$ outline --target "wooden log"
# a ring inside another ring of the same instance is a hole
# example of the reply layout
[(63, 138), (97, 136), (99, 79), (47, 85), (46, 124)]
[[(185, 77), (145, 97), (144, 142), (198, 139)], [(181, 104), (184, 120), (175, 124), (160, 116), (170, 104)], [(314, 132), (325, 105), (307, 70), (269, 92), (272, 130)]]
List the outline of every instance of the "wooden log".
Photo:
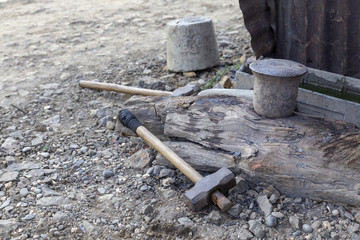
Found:
[[(235, 97), (184, 97), (174, 98), (132, 97), (125, 104), (142, 122), (146, 122), (146, 127), (153, 131), (152, 126), (156, 129), (155, 134), (162, 134), (169, 138), (174, 138), (195, 143), (202, 147), (204, 151), (217, 152), (221, 151), (230, 156), (239, 156), (234, 159), (235, 164), (233, 168), (235, 173), (239, 174), (252, 183), (265, 182), (273, 185), (284, 194), (295, 197), (309, 197), (313, 199), (330, 201), (340, 204), (345, 204), (360, 207), (360, 131), (355, 125), (341, 121), (319, 118), (298, 114), (285, 118), (270, 119), (261, 117), (254, 112), (251, 103)], [(197, 165), (201, 165), (203, 169), (217, 167), (212, 165), (211, 161), (203, 161), (192, 165), (198, 169)], [(188, 149), (179, 147), (175, 151), (181, 156)], [(155, 117), (149, 120), (149, 111)]]

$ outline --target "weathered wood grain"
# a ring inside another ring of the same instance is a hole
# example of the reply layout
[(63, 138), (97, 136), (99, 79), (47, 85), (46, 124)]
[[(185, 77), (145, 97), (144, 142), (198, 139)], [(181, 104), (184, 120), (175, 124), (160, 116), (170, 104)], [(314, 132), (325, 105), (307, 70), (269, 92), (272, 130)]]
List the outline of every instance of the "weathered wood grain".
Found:
[[(251, 182), (266, 182), (273, 185), (283, 193), (292, 196), (308, 197), (356, 206), (360, 206), (360, 196), (358, 192), (360, 181), (360, 131), (355, 125), (341, 121), (323, 119), (297, 114), (287, 118), (269, 119), (261, 117), (254, 112), (251, 103), (234, 97), (191, 97), (171, 98), (133, 97), (124, 105), (129, 109), (153, 132), (167, 137), (195, 143), (210, 154), (221, 151), (230, 156), (240, 156), (235, 158), (234, 172), (241, 175)], [(211, 161), (203, 161), (194, 167), (203, 170), (204, 166), (210, 169), (215, 167)], [(175, 150), (181, 155), (188, 149), (179, 147)]]

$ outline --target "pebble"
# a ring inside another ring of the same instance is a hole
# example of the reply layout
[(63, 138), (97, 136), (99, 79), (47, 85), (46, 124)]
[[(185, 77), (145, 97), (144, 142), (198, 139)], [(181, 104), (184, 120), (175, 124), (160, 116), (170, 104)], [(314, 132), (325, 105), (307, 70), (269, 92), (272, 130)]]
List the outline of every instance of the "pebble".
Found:
[(176, 89), (172, 92), (172, 96), (174, 97), (183, 96), (188, 96), (199, 91), (200, 91), (200, 87), (197, 85), (188, 84), (188, 85)]
[(313, 228), (308, 224), (303, 224), (302, 226), (302, 230), (307, 233), (312, 233), (313, 232)]
[(300, 229), (300, 221), (298, 217), (294, 216), (290, 216), (289, 219), (290, 224), (293, 228), (298, 229)]
[[(15, 181), (17, 180), (19, 176), (19, 172), (15, 171), (10, 171), (3, 173), (0, 177), (0, 183), (3, 182), (10, 182)], [(12, 166), (11, 164), (10, 166)]]
[(269, 227), (275, 227), (278, 223), (277, 218), (271, 215), (270, 215), (266, 217), (265, 224)]
[(177, 221), (182, 225), (189, 226), (193, 226), (194, 224), (194, 223), (190, 218), (186, 217), (181, 217), (183, 218), (179, 218)]
[(234, 217), (239, 217), (240, 212), (241, 214), (242, 208), (240, 204), (235, 204), (231, 209), (227, 211), (227, 213)]
[(105, 194), (106, 190), (105, 188), (98, 188), (98, 192), (101, 194)]
[(265, 217), (271, 214), (272, 210), (273, 210), (273, 206), (272, 205), (268, 199), (265, 195), (261, 195), (257, 197), (257, 202), (262, 212), (264, 213)]
[(41, 156), (45, 158), (49, 158), (50, 156), (51, 155), (47, 152), (41, 152), (40, 155)]
[(347, 211), (345, 211), (344, 216), (349, 219), (349, 220), (354, 221), (355, 219), (353, 215)]
[(271, 215), (275, 217), (280, 219), (284, 217), (285, 215), (283, 213), (279, 212), (272, 212)]
[(270, 202), (274, 204), (278, 201), (279, 197), (278, 195), (274, 194), (272, 194), (269, 199)]
[(222, 219), (221, 215), (220, 215), (219, 211), (214, 210), (212, 211), (211, 211), (209, 215), (205, 217), (206, 222), (217, 225), (219, 225)]
[(29, 192), (27, 188), (22, 188), (19, 193), (20, 193), (21, 196), (26, 196)]
[(144, 206), (141, 210), (141, 214), (145, 215), (149, 215), (153, 213), (154, 210), (152, 206), (151, 205), (148, 205)]
[(266, 231), (264, 226), (261, 222), (260, 220), (250, 220), (248, 221), (249, 227), (249, 231), (253, 233), (255, 237), (260, 238), (264, 238)]
[(116, 174), (112, 171), (110, 170), (106, 170), (104, 171), (103, 172), (103, 176), (106, 180), (107, 179), (115, 175)]
[(231, 192), (235, 192), (241, 194), (249, 190), (249, 187), (247, 181), (243, 178), (239, 176), (236, 176), (236, 185), (231, 191)]
[(9, 199), (7, 200), (0, 205), (0, 209), (3, 209), (9, 206), (11, 202), (11, 200)]
[(322, 224), (321, 221), (316, 221), (312, 223), (311, 226), (313, 229), (319, 229)]
[(24, 147), (22, 150), (23, 153), (26, 153), (32, 150), (32, 147)]
[(159, 177), (161, 178), (174, 177), (175, 173), (175, 171), (171, 169), (162, 169), (160, 172)]
[(301, 231), (300, 230), (296, 230), (298, 231), (295, 231), (292, 235), (296, 237), (301, 235)]
[(26, 215), (23, 219), (27, 221), (29, 221), (35, 218), (36, 215), (34, 214), (30, 214)]
[(360, 223), (360, 213), (359, 211), (356, 215), (355, 213), (355, 220), (356, 222)]
[(142, 187), (141, 185), (140, 191), (144, 191), (148, 190), (148, 189), (147, 185), (143, 185)]

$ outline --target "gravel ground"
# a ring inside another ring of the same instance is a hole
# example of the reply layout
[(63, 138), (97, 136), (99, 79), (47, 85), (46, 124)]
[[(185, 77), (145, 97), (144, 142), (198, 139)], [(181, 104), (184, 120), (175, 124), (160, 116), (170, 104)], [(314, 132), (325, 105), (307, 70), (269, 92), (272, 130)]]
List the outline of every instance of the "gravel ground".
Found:
[[(123, 103), (129, 96), (123, 94), (79, 88), (78, 84), (80, 80), (108, 82), (164, 90), (173, 90), (190, 82), (204, 84), (225, 75), (232, 79), (239, 63), (252, 55), (249, 43), (249, 37), (243, 25), (237, 2), (209, 1), (90, 1), (12, 1), (0, 0), (1, 33), (0, 38), (4, 45), (0, 46), (0, 117), (0, 239), (281, 239), (360, 239), (360, 210), (302, 198), (290, 198), (281, 194), (274, 187), (265, 185), (249, 186), (245, 180), (238, 178), (238, 183), (228, 197), (236, 204), (230, 212), (224, 213), (215, 206), (209, 206), (198, 212), (191, 212), (184, 203), (183, 194), (193, 185), (180, 172), (157, 165), (154, 161), (156, 153), (137, 137), (123, 135), (117, 128), (116, 116)], [(221, 65), (215, 68), (199, 72), (189, 78), (186, 74), (168, 72), (166, 68), (165, 23), (175, 18), (194, 15), (208, 16), (214, 20), (221, 56)]]

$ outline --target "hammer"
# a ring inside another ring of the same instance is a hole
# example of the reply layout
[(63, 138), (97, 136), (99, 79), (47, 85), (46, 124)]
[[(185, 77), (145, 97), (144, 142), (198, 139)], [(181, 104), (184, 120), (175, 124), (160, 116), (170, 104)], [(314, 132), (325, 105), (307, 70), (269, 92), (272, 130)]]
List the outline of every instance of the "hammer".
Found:
[(195, 184), (194, 187), (187, 191), (185, 194), (187, 204), (193, 211), (197, 211), (206, 206), (211, 204), (211, 200), (224, 211), (228, 211), (232, 206), (232, 204), (223, 194), (227, 194), (229, 190), (236, 185), (235, 176), (230, 170), (224, 167), (214, 173), (204, 177), (199, 173), (161, 141), (142, 125), (134, 115), (129, 110), (124, 109), (119, 112), (118, 119), (124, 126), (132, 130), (140, 137), (146, 141), (149, 145), (155, 149), (167, 159)]

